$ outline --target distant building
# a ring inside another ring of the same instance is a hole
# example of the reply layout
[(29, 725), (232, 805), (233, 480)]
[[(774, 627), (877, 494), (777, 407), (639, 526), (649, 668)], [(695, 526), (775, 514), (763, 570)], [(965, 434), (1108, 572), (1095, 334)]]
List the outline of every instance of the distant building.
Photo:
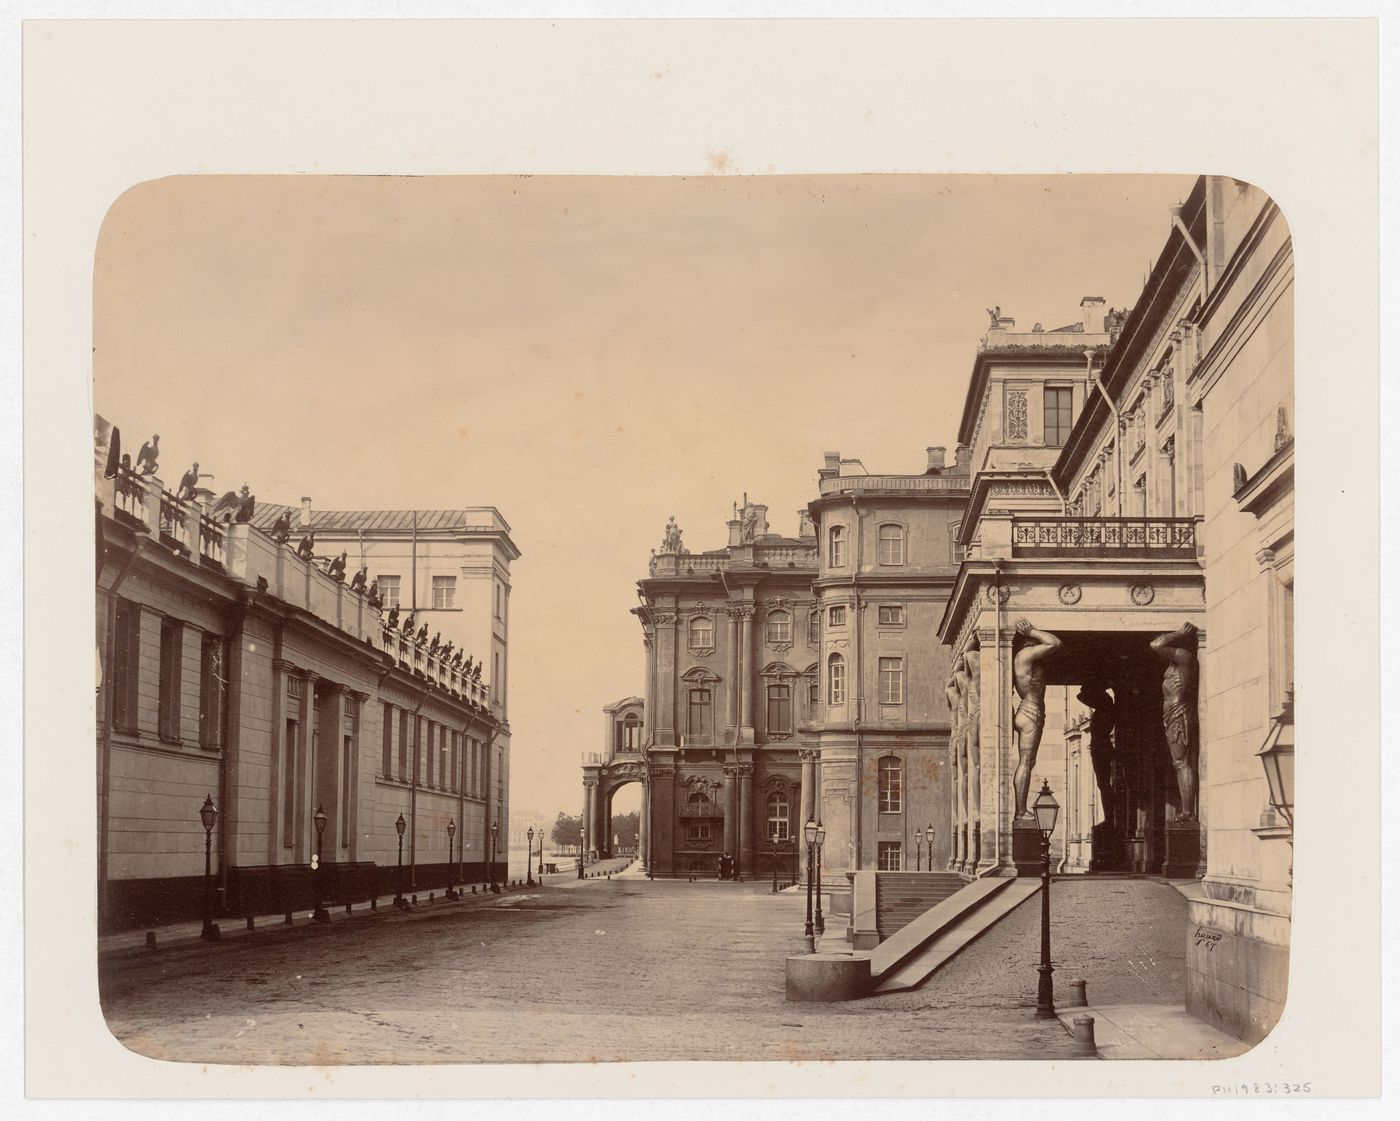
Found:
[[(256, 524), (215, 518), (207, 491), (182, 500), (154, 474), (139, 474), (113, 450), (115, 429), (97, 419), (98, 861), (99, 923), (104, 930), (182, 920), (202, 913), (205, 836), (198, 811), (207, 794), (220, 812), (211, 843), (218, 912), (240, 919), (248, 907), (267, 912), (278, 897), (270, 884), (290, 882), (317, 854), (327, 898), (364, 888), (391, 893), (398, 883), (398, 817), (402, 817), (405, 888), (428, 888), (486, 878), (493, 805), (505, 804), (505, 783), (492, 744), (504, 729), (503, 707), (490, 700), (484, 683), (401, 631), (390, 632), (366, 595), (295, 552), (297, 537), (282, 545)], [(317, 838), (317, 810), (324, 812), (324, 829)], [(455, 828), (450, 865), (448, 822)]]
[[(642, 626), (647, 655), (644, 719), (643, 820), (648, 823), (642, 855), (653, 876), (716, 874), (726, 853), (737, 878), (770, 875), (775, 859), (787, 871), (793, 866), (799, 816), (815, 797), (814, 756), (815, 738), (802, 730), (815, 705), (819, 641), (808, 622), (817, 608), (811, 587), (816, 565), (816, 539), (804, 514), (797, 538), (770, 533), (765, 506), (745, 500), (728, 523), (729, 541), (724, 548), (691, 554), (673, 521), (638, 587), (642, 605), (634, 610)], [(605, 819), (601, 799), (593, 795), (593, 850), (606, 850), (611, 839), (598, 835)], [(624, 705), (621, 736), (627, 745), (627, 712), (636, 710)]]

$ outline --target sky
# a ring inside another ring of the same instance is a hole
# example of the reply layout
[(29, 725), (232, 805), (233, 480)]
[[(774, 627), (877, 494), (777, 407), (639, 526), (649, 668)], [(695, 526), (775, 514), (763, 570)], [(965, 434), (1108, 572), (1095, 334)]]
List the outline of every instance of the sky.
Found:
[(100, 233), (94, 265), (94, 405), (133, 446), (159, 431), (164, 478), (197, 459), (216, 493), (248, 483), (260, 500), (293, 504), (308, 494), (318, 509), (497, 506), (523, 556), (512, 565), (510, 704), (513, 814), (551, 818), (581, 805), (580, 753), (601, 750), (602, 706), (642, 691), (644, 663), (635, 587), (672, 514), (692, 552), (723, 546), (731, 504), (743, 495), (768, 505), (771, 531), (793, 535), (826, 451), (861, 459), (872, 472), (922, 472), (928, 445), (953, 447), (973, 359), (994, 305), (1025, 329), (1076, 323), (1085, 294), (1130, 307), (1169, 232), (1168, 206), (1189, 194), (1191, 176), (931, 176), (927, 175), (632, 177), (181, 176), (138, 184), (114, 202)]

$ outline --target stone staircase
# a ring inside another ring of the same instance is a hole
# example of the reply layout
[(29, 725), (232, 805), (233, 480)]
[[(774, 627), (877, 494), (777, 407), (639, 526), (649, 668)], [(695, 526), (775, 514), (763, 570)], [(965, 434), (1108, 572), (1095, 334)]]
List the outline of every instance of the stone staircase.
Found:
[(880, 872), (876, 874), (876, 926), (880, 940), (883, 941), (951, 896), (964, 886), (964, 881), (955, 873), (943, 871), (921, 872)]

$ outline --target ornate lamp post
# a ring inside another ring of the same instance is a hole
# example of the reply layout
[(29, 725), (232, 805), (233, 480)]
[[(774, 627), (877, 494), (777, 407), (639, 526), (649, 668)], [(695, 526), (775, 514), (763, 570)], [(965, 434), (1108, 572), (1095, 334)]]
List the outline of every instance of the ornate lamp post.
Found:
[(496, 882), (495, 869), (497, 854), (497, 840), (499, 823), (493, 821), (491, 828), (490, 888), (493, 893), (499, 893), (500, 889)]
[(778, 889), (778, 856), (779, 832), (776, 826), (771, 838), (772, 846), (773, 875), (772, 882), (772, 893), (777, 893)]
[(815, 930), (818, 935), (824, 934), (824, 921), (821, 908), (822, 882), (822, 853), (826, 832), (823, 824), (819, 820), (817, 824), (816, 845), (816, 901)]
[(212, 796), (208, 794), (199, 811), (201, 821), (206, 833), (206, 842), (204, 884), (204, 914), (201, 938), (212, 941), (219, 939), (219, 931), (212, 921), (212, 895), (211, 862), (212, 830), (217, 822), (218, 811), (212, 800)]
[(312, 865), (315, 906), (312, 917), (316, 921), (322, 923), (330, 923), (330, 917), (322, 902), (321, 879), (321, 854), (324, 830), (328, 819), (323, 807), (319, 805), (313, 818), (317, 837), (315, 857)]
[(931, 823), (926, 827), (925, 838), (927, 849), (927, 854), (928, 870), (933, 871), (933, 852), (935, 832)]
[(398, 837), (397, 892), (394, 901), (394, 906), (400, 909), (407, 910), (407, 903), (403, 894), (403, 841), (407, 823), (402, 813), (400, 813), (395, 823), (395, 827)]
[(456, 829), (455, 820), (450, 818), (446, 828), (449, 838), (449, 850), (448, 873), (449, 881), (447, 893), (447, 898), (455, 898), (455, 879), (452, 864), (454, 845), (454, 840)]
[(539, 860), (537, 872), (538, 881), (542, 884), (545, 871), (543, 857), (543, 853), (545, 838), (545, 832), (542, 824), (539, 833)]
[(585, 836), (585, 829), (581, 826), (579, 830), (578, 860), (577, 879), (584, 879), (583, 847)]
[(1047, 780), (1043, 780), (1043, 786), (1032, 807), (1042, 839), (1043, 877), (1041, 929), (1041, 953), (1038, 999), (1035, 1019), (1055, 1019), (1050, 941), (1050, 838), (1055, 825), (1059, 809)]
[(809, 819), (804, 828), (804, 837), (807, 847), (807, 874), (806, 917), (804, 933), (805, 948), (808, 953), (815, 953), (815, 944), (813, 918), (813, 866), (818, 826), (815, 820)]
[(534, 828), (532, 826), (527, 829), (527, 886), (534, 886), (535, 882), (533, 877), (534, 837)]
[(916, 871), (922, 871), (923, 841), (923, 834), (921, 829), (916, 829), (914, 837), (916, 848)]

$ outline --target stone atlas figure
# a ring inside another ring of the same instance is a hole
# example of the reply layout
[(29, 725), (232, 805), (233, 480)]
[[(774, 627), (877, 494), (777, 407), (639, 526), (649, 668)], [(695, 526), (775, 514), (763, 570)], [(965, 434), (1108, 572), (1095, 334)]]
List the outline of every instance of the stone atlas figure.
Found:
[(968, 822), (971, 850), (969, 857), (980, 862), (980, 835), (979, 831), (981, 798), (980, 777), (980, 650), (973, 649), (965, 652), (961, 661), (966, 672), (962, 742), (964, 764), (967, 772)]
[(1168, 747), (1176, 774), (1181, 805), (1176, 820), (1193, 821), (1196, 817), (1196, 782), (1194, 752), (1197, 730), (1195, 691), (1198, 678), (1197, 652), (1198, 646), (1197, 628), (1187, 621), (1176, 631), (1159, 636), (1150, 642), (1150, 648), (1155, 656), (1167, 664), (1163, 679), (1163, 723)]
[(1101, 685), (1085, 685), (1078, 694), (1076, 700), (1092, 710), (1089, 723), (1089, 742), (1090, 756), (1100, 797), (1104, 820), (1109, 833), (1116, 832), (1115, 815), (1116, 802), (1113, 783), (1114, 743), (1113, 737), (1116, 720), (1116, 708), (1114, 698)]
[(1021, 644), (1014, 655), (1012, 667), (1013, 683), (1019, 701), (1013, 722), (1017, 743), (1018, 759), (1013, 778), (1015, 797), (1015, 816), (1018, 820), (1032, 817), (1027, 807), (1031, 772), (1035, 764), (1045, 722), (1045, 661), (1059, 651), (1063, 643), (1056, 636), (1033, 628), (1029, 621), (1023, 618), (1014, 625)]
[(954, 660), (951, 678), (953, 684), (955, 705), (954, 714), (955, 735), (950, 744), (957, 782), (951, 797), (958, 822), (954, 834), (950, 839), (954, 860), (963, 863), (968, 859), (970, 830), (967, 782), (965, 737), (966, 723), (966, 672), (960, 660)]

